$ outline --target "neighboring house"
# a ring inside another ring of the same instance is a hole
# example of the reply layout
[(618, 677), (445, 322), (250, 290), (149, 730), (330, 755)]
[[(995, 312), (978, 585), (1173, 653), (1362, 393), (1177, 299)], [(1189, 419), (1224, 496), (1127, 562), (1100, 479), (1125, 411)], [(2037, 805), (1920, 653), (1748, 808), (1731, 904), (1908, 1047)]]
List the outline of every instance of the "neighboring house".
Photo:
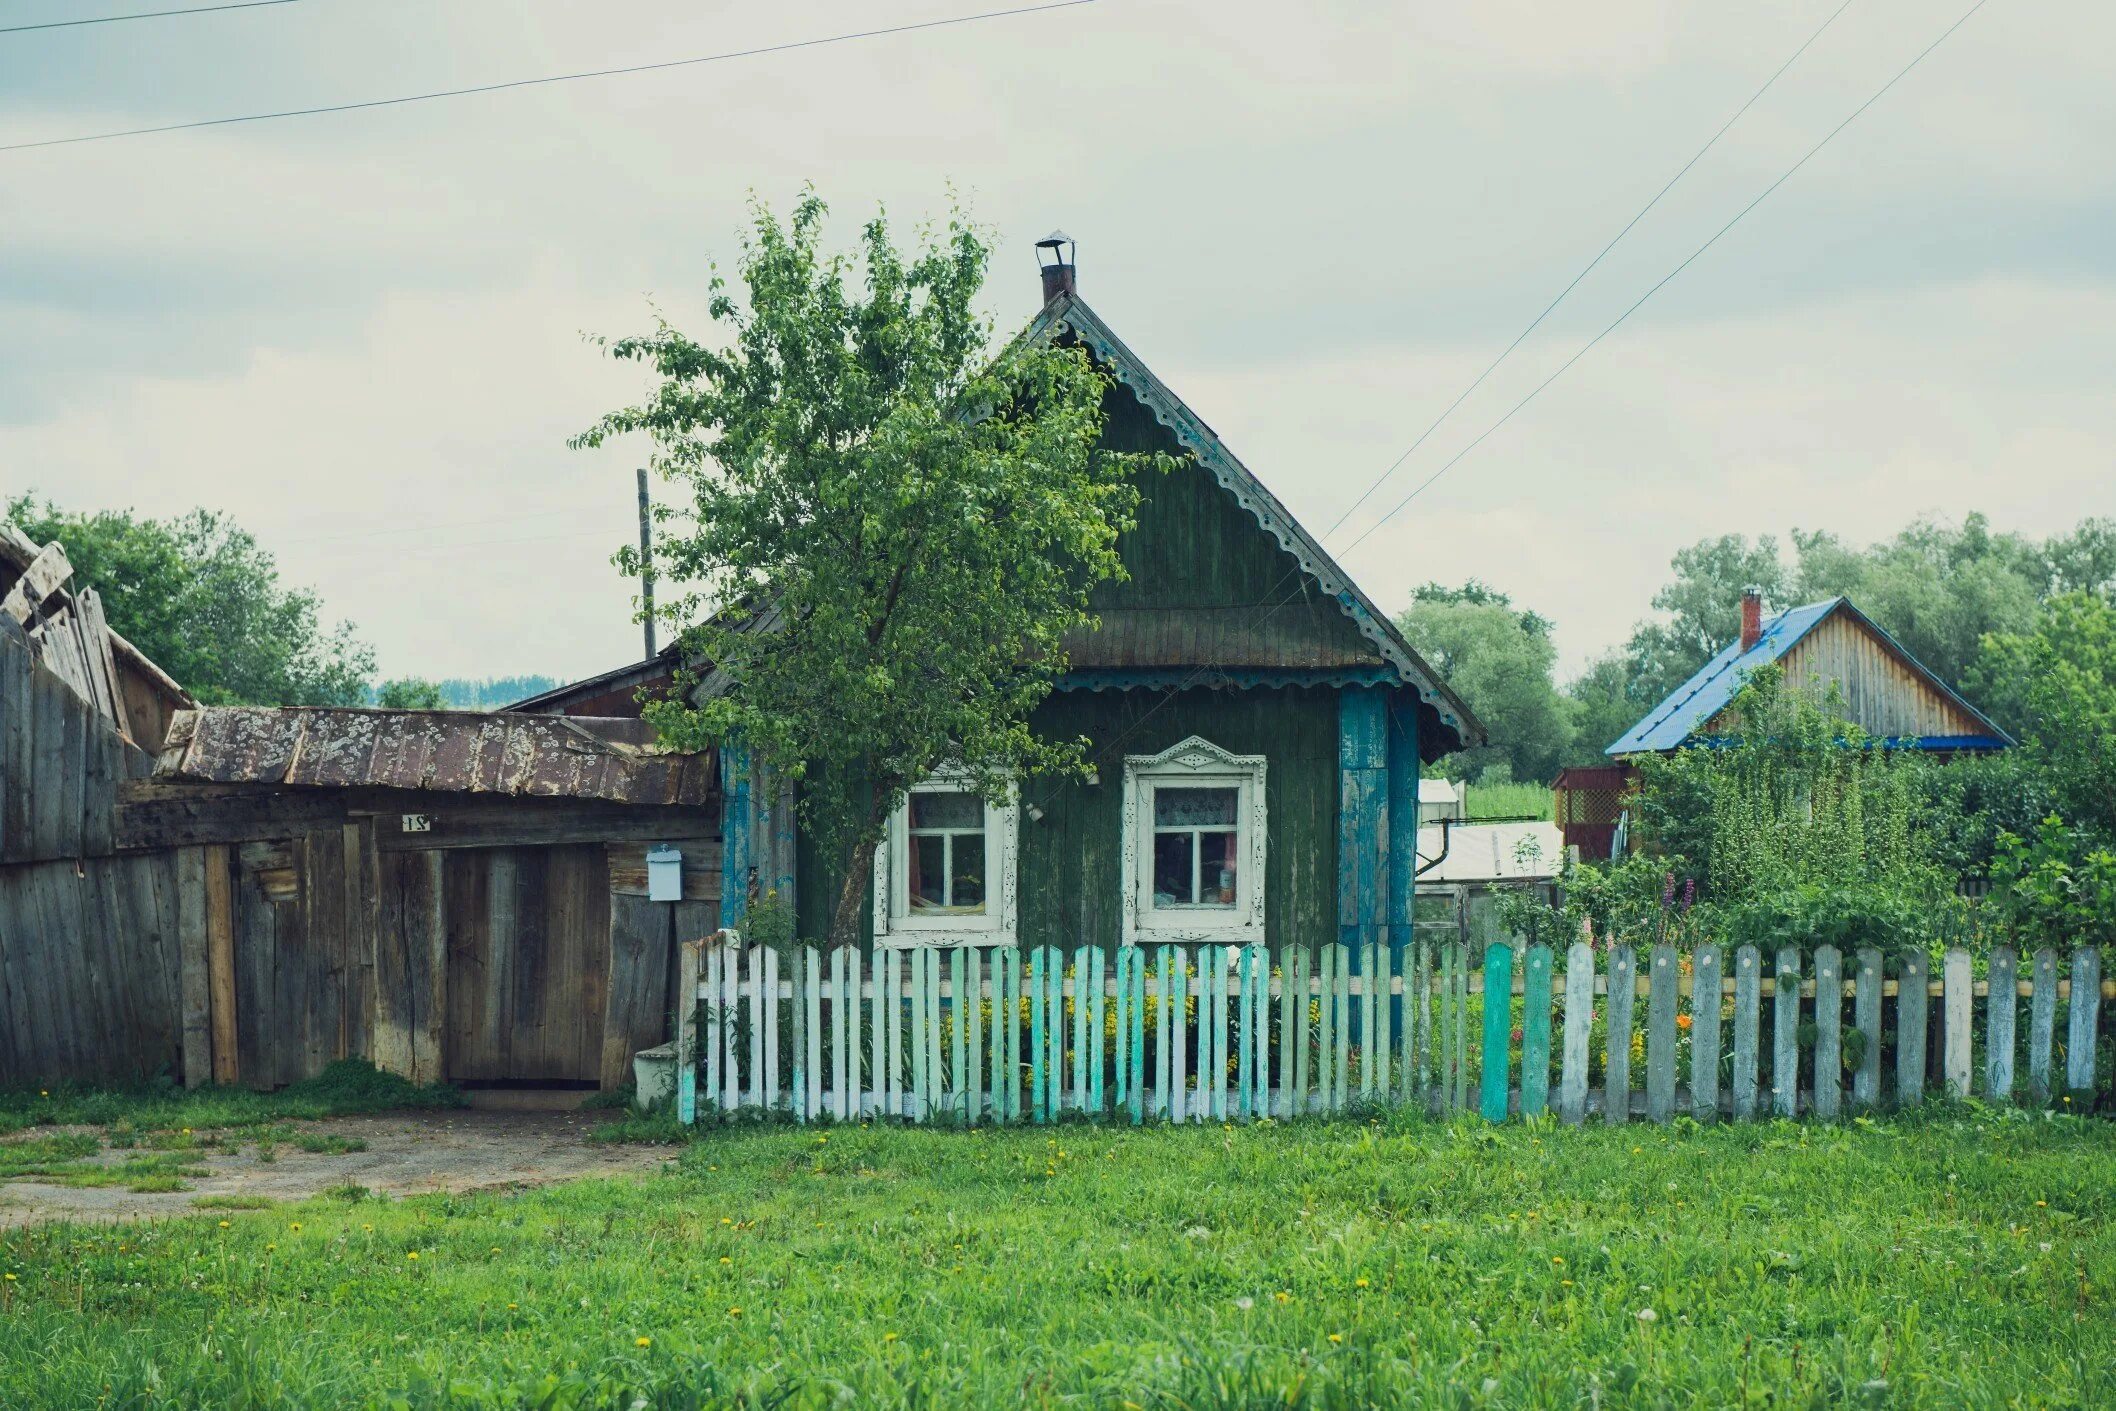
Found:
[(1418, 796), (1418, 818), (1421, 825), (1438, 823), (1444, 820), (1460, 822), (1465, 818), (1464, 785), (1445, 779), (1423, 778), (1419, 781)]
[[(1046, 738), (1087, 738), (1095, 772), (1085, 781), (1033, 786), (995, 807), (943, 774), (920, 784), (898, 810), (880, 850), (864, 935), (883, 946), (1200, 942), (1409, 940), (1418, 830), (1420, 763), (1484, 741), (1484, 730), (1393, 625), (1259, 480), (1078, 295), (1070, 254), (1046, 241), (1045, 305), (1022, 336), (1032, 342), (1082, 345), (1113, 378), (1102, 445), (1111, 449), (1170, 452), (1181, 464), (1143, 480), (1137, 522), (1118, 542), (1129, 578), (1097, 587), (1090, 600), (1100, 626), (1067, 639), (1068, 669), (1031, 723)], [(794, 825), (786, 795), (729, 748), (723, 920), (738, 925), (748, 897), (790, 892), (803, 936), (826, 934), (837, 868)], [(521, 703), (513, 709), (563, 714), (592, 698), (609, 710), (612, 685), (666, 680), (662, 663), (644, 663)], [(730, 685), (708, 670), (696, 689), (705, 697)]]
[(1605, 750), (1618, 758), (1711, 743), (1729, 733), (1729, 705), (1749, 677), (1761, 666), (1778, 665), (1789, 688), (1818, 693), (1838, 689), (1843, 715), (1875, 739), (1889, 745), (1945, 753), (2004, 749), (2014, 743), (2004, 732), (1842, 596), (1790, 609), (1764, 621), (1759, 594), (1752, 590), (1743, 596), (1741, 635)]

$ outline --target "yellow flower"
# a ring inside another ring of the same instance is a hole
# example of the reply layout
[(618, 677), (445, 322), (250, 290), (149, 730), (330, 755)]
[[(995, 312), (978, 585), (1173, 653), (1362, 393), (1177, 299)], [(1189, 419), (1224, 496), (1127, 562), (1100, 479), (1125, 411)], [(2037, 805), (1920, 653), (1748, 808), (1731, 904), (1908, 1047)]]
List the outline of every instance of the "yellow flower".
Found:
[(9, 1272), (4, 1275), (4, 1282), (12, 1283), (18, 1281), (16, 1273)]
[(407, 1252), (407, 1259), (410, 1261), (415, 1261), (420, 1257), (416, 1250)]
[(518, 1304), (514, 1302), (509, 1302), (506, 1306), (508, 1311), (518, 1311)]
[(1341, 1334), (1332, 1332), (1328, 1336), (1328, 1341), (1333, 1344), (1342, 1344), (1343, 1338)]
[(742, 1313), (742, 1309), (739, 1305), (728, 1308), (728, 1317), (739, 1317)]
[(1562, 1256), (1553, 1256), (1551, 1261), (1554, 1266), (1563, 1266), (1566, 1262)]
[(892, 1343), (898, 1340), (899, 1335), (894, 1331), (884, 1334), (882, 1341), (885, 1343)]
[(266, 1249), (268, 1253), (276, 1250), (276, 1243), (267, 1242)]
[(301, 1230), (302, 1226), (299, 1222), (294, 1222), (289, 1226), (292, 1231), (297, 1232)]
[(2038, 1208), (2047, 1208), (2047, 1201), (2038, 1199), (2034, 1204)]
[(1370, 1287), (1370, 1281), (1365, 1277), (1360, 1277), (1355, 1280), (1355, 1287), (1362, 1288)]
[(1290, 1292), (1284, 1291), (1280, 1291), (1274, 1294), (1274, 1300), (1282, 1305), (1290, 1302), (1291, 1298)]
[(731, 1265), (732, 1261), (731, 1257), (727, 1256), (721, 1256), (719, 1262), (723, 1265)]
[(1561, 1286), (1567, 1288), (1574, 1287), (1574, 1283), (1571, 1279), (1561, 1280)]
[(727, 1217), (721, 1217), (719, 1223), (723, 1226), (729, 1226), (733, 1223), (731, 1219)]
[(635, 1347), (643, 1349), (651, 1347), (651, 1337), (641, 1336), (635, 1339)]

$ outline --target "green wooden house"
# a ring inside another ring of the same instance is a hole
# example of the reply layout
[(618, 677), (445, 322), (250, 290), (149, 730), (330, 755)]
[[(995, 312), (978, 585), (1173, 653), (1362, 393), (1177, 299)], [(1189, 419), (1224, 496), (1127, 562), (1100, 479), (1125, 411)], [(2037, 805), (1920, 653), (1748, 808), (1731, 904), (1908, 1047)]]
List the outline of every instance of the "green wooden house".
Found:
[[(1078, 294), (1069, 240), (1042, 241), (1045, 303), (1024, 337), (1079, 342), (1113, 377), (1103, 441), (1110, 449), (1167, 451), (1182, 459), (1177, 470), (1144, 483), (1136, 526), (1119, 541), (1129, 580), (1099, 587), (1092, 602), (1101, 624), (1069, 641), (1069, 669), (1032, 722), (1047, 737), (1087, 737), (1099, 768), (1086, 781), (1027, 786), (1009, 807), (993, 807), (945, 776), (926, 781), (897, 812), (878, 857), (868, 936), (881, 946), (1234, 942), (1407, 942), (1412, 912), (1419, 763), (1485, 740), (1482, 727), (1390, 622), (1254, 474)], [(739, 926), (748, 901), (771, 888), (794, 897), (801, 935), (825, 935), (834, 880), (773, 783), (731, 750), (724, 848), (723, 925)]]

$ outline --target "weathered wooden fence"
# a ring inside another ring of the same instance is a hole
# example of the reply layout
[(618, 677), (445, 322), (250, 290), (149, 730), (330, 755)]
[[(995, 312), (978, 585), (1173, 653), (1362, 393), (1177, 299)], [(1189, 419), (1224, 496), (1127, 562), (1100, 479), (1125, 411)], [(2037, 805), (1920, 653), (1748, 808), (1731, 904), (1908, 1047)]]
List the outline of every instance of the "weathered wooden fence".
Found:
[(1223, 1121), (1329, 1113), (1384, 1103), (1503, 1119), (1551, 1112), (1564, 1121), (1815, 1115), (1827, 1119), (1945, 1096), (2086, 1104), (2094, 1092), (2102, 1007), (2116, 995), (2095, 948), (1986, 956), (1949, 949), (1935, 974), (1923, 954), (1888, 962), (1879, 951), (1733, 950), (1489, 944), (1477, 961), (1463, 943), (1319, 948), (1243, 946), (1047, 949), (773, 950), (721, 936), (683, 947), (679, 991), (698, 999), (679, 1024), (678, 1116), (686, 1122), (745, 1109), (785, 1109), (801, 1120), (880, 1117), (970, 1123), (1055, 1120), (1074, 1113), (1109, 1120)]

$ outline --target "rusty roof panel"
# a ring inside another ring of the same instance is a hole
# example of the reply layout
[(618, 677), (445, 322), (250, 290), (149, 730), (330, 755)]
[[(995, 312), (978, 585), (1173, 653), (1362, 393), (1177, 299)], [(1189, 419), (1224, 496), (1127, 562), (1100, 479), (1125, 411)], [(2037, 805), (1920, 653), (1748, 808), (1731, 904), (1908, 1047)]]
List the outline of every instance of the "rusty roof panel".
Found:
[(156, 770), (157, 777), (203, 782), (276, 784), (303, 788), (370, 787), (602, 800), (637, 804), (699, 806), (710, 802), (718, 782), (713, 754), (671, 754), (653, 749), (653, 728), (641, 720), (437, 711), (399, 711), (334, 708), (207, 707), (181, 712)]

